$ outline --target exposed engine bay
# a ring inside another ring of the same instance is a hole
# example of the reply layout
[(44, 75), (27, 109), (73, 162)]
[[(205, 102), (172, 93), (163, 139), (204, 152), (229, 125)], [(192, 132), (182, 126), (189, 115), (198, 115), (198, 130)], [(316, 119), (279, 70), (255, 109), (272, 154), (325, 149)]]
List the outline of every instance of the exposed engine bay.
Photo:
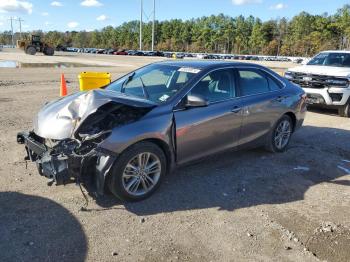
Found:
[[(60, 185), (75, 182), (93, 185), (97, 194), (103, 194), (104, 190), (104, 181), (117, 156), (113, 153), (98, 146), (103, 141), (111, 134), (113, 129), (132, 123), (140, 119), (152, 109), (152, 106), (137, 106), (109, 99), (103, 98), (103, 104), (99, 96), (99, 91), (93, 91), (84, 95), (85, 99), (79, 97), (65, 104), (61, 111), (56, 111), (56, 116), (45, 111), (48, 107), (44, 107), (40, 114), (46, 114), (49, 118), (46, 122), (50, 123), (52, 119), (62, 117), (63, 113), (67, 114), (67, 108), (71, 110), (69, 113), (74, 117), (70, 122), (75, 122), (71, 136), (63, 139), (46, 138), (37, 134), (38, 124), (34, 130), (30, 132), (22, 132), (17, 134), (17, 143), (24, 144), (27, 154), (24, 160), (35, 162), (40, 175), (44, 176), (50, 179), (49, 185), (55, 184)], [(52, 130), (42, 130), (38, 133), (47, 133), (54, 134), (54, 129)], [(90, 112), (82, 121), (79, 114)], [(87, 106), (95, 105), (99, 105), (98, 109), (92, 110)], [(60, 134), (66, 133), (65, 130), (55, 130)], [(41, 121), (46, 121), (41, 115)], [(69, 125), (65, 124), (60, 126), (66, 127)], [(49, 125), (43, 125), (46, 129)], [(54, 128), (61, 128), (56, 125)]]

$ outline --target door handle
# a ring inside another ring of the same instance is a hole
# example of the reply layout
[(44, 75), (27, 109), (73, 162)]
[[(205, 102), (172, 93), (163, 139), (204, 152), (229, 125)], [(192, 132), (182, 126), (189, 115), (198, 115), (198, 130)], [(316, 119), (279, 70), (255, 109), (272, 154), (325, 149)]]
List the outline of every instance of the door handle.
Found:
[(232, 110), (230, 111), (234, 113), (239, 113), (242, 109), (242, 108), (238, 106), (234, 106)]
[(274, 100), (278, 102), (283, 102), (283, 100), (284, 100), (288, 97), (284, 96), (279, 96)]
[(275, 101), (280, 102), (282, 102), (288, 98), (288, 96), (278, 96), (275, 100)]

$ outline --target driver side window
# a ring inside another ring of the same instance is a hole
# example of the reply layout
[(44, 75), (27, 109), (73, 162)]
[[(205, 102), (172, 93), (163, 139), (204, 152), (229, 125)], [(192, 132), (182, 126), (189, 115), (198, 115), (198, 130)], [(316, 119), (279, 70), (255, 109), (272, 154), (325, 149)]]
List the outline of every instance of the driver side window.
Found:
[(210, 73), (206, 76), (190, 91), (189, 95), (198, 95), (203, 97), (209, 102), (216, 102), (232, 98), (236, 95), (235, 89), (234, 74), (232, 69), (220, 69)]

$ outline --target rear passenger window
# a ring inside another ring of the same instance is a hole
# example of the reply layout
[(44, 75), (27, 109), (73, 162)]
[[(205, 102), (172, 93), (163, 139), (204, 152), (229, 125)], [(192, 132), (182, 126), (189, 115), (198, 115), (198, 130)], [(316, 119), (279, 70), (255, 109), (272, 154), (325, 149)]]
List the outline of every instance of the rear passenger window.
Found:
[(281, 88), (281, 86), (272, 78), (268, 76), (267, 78), (268, 78), (269, 87), (271, 91), (273, 91), (280, 90)]
[(268, 92), (270, 91), (269, 87), (269, 83), (268, 80), (263, 73), (253, 69), (239, 69), (238, 71), (240, 79), (239, 80), (240, 87), (241, 93), (242, 96), (253, 95)]

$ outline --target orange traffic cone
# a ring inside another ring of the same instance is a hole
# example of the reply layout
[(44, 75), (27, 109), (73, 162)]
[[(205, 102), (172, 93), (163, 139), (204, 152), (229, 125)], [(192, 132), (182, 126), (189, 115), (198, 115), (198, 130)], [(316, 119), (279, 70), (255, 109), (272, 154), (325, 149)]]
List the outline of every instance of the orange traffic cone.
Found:
[(67, 95), (67, 88), (66, 83), (63, 72), (61, 75), (61, 79), (60, 92), (60, 96), (63, 97)]

